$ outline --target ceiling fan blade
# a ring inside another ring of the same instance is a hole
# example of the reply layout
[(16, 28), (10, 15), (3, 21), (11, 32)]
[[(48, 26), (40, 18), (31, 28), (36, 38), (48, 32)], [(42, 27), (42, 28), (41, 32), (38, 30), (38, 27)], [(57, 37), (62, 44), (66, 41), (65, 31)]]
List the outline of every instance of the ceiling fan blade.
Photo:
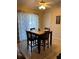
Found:
[(53, 4), (53, 2), (47, 2), (44, 4)]
[(40, 1), (36, 1), (32, 3), (29, 5), (33, 8), (37, 7), (36, 8), (39, 6), (43, 5), (44, 6), (48, 8), (52, 7), (50, 5), (53, 3), (51, 2), (47, 2), (41, 3)]
[(30, 6), (33, 7), (40, 5), (37, 3), (39, 2), (33, 2), (35, 3), (31, 3)]
[(48, 2), (42, 3), (39, 2), (38, 4), (40, 5), (44, 5), (44, 6), (48, 5), (52, 5), (52, 2)]
[(46, 5), (45, 7), (50, 8), (51, 6), (50, 5)]

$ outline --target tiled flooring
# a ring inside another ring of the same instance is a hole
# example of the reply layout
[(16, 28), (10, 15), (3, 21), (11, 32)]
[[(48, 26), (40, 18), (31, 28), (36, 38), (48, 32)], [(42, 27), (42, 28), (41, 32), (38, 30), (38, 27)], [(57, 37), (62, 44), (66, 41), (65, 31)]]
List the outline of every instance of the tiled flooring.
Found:
[(37, 48), (34, 48), (32, 54), (29, 49), (28, 51), (27, 49), (27, 43), (26, 45), (27, 42), (26, 41), (22, 41), (20, 44), (20, 49), (26, 58), (27, 59), (56, 59), (56, 57), (61, 51), (61, 43), (60, 45), (61, 41), (58, 39), (54, 39), (51, 47), (50, 48), (46, 48), (45, 51), (44, 51), (41, 46), (41, 53), (39, 54), (38, 55)]

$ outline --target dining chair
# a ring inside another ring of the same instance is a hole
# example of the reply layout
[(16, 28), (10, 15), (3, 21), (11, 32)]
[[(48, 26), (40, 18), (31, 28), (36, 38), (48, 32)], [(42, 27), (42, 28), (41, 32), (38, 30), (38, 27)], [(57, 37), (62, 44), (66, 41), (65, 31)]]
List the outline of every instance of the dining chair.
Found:
[(38, 31), (40, 31), (40, 28), (38, 28)]
[[(29, 31), (26, 31), (27, 39), (27, 47), (28, 49), (30, 44), (31, 44), (31, 53), (32, 51), (32, 47), (37, 45), (33, 43), (36, 39), (37, 38), (33, 36), (35, 36), (35, 34)], [(29, 44), (30, 41), (32, 43)]]
[(50, 31), (50, 28), (45, 27), (44, 30), (46, 31)]
[(45, 31), (45, 39), (47, 42), (48, 48), (49, 46), (49, 39), (50, 31)]
[(42, 36), (41, 34), (41, 39), (42, 43), (40, 44), (43, 44), (43, 47), (45, 51), (45, 47), (48, 46), (49, 48), (49, 37), (50, 31), (45, 31), (45, 32)]
[(35, 30), (35, 28), (30, 28), (30, 31)]
[[(36, 28), (30, 28), (30, 31), (36, 31)], [(37, 40), (35, 40), (34, 39), (33, 44), (36, 44)], [(32, 36), (35, 37), (35, 35)]]

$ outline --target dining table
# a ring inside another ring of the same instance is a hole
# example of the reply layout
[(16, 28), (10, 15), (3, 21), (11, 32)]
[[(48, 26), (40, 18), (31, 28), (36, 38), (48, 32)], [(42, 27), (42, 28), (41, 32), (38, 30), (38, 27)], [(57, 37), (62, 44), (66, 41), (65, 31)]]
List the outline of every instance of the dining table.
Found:
[[(41, 50), (40, 46), (41, 42), (41, 36), (46, 32), (44, 31), (31, 31), (29, 32), (34, 33), (37, 37), (37, 44), (38, 48), (38, 52), (39, 54)], [(50, 36), (49, 41), (50, 39), (50, 47), (52, 44), (52, 31), (48, 31), (50, 32), (49, 38)]]

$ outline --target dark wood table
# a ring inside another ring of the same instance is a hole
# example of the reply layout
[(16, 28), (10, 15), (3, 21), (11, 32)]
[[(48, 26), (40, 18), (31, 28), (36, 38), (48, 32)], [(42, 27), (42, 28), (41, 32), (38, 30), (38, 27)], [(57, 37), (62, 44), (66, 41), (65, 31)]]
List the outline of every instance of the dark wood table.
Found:
[[(38, 53), (40, 53), (40, 52), (41, 48), (40, 50), (41, 38), (40, 40), (41, 35), (45, 33), (45, 31), (29, 31), (35, 34), (38, 38), (37, 40), (38, 46)], [(52, 45), (52, 31), (50, 31), (50, 45)]]

